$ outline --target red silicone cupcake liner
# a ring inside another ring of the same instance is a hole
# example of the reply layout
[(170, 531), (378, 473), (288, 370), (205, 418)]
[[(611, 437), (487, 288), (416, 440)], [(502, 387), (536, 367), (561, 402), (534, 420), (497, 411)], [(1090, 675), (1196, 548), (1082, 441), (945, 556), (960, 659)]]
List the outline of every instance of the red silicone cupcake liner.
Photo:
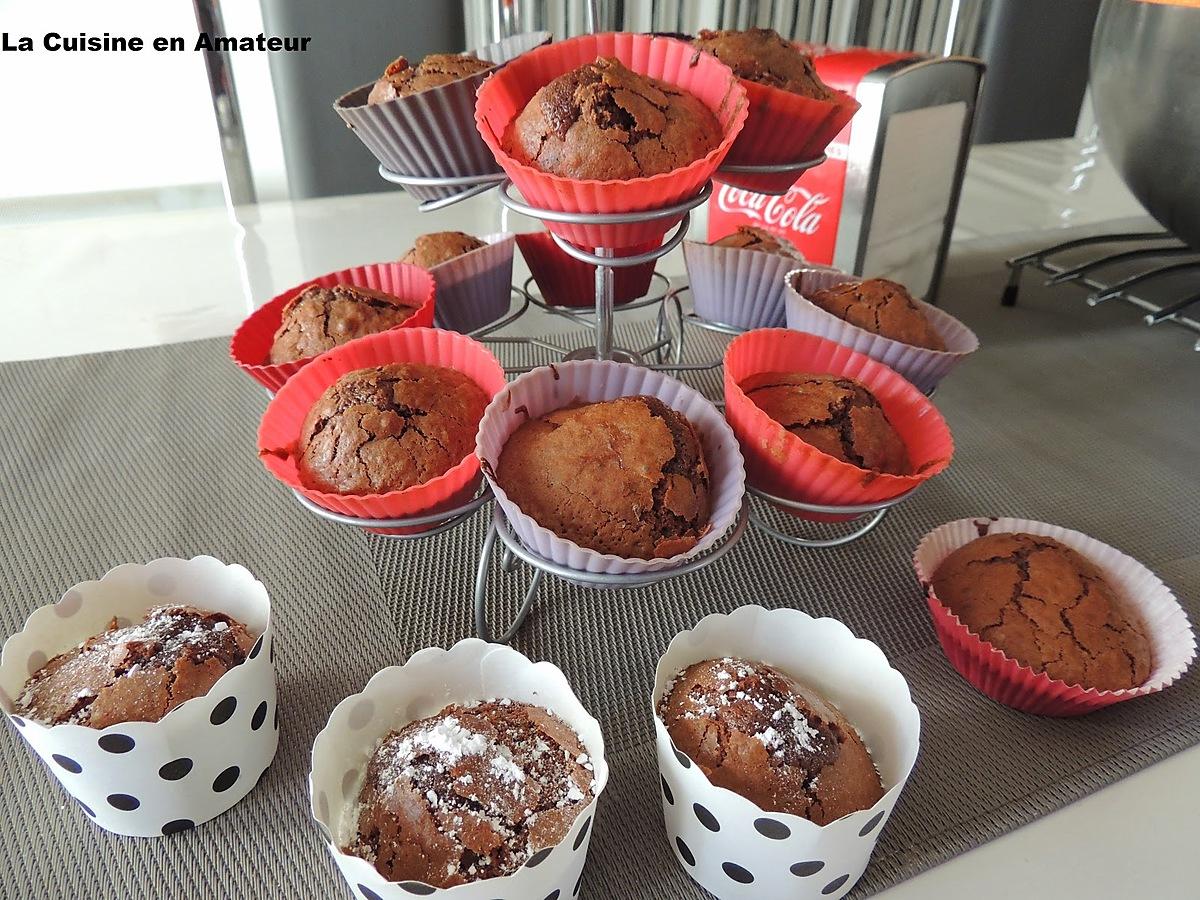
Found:
[[(724, 161), (733, 165), (763, 165), (796, 162), (819, 157), (860, 108), (859, 102), (845, 92), (835, 91), (834, 101), (822, 101), (747, 80), (741, 80), (749, 101), (749, 111), (745, 126)], [(785, 193), (800, 177), (795, 173), (738, 175), (718, 172), (719, 180), (737, 187), (768, 194)]]
[[(675, 39), (628, 33), (607, 33), (578, 37), (538, 48), (519, 57), (487, 79), (480, 87), (475, 112), (476, 125), (485, 142), (527, 202), (537, 208), (576, 213), (625, 213), (665, 207), (695, 196), (725, 157), (746, 119), (745, 92), (729, 68), (710, 55), (697, 53), (690, 45)], [(722, 127), (722, 141), (704, 157), (668, 173), (622, 181), (578, 180), (545, 173), (520, 162), (501, 149), (505, 131), (539, 89), (562, 74), (602, 57), (614, 57), (634, 71), (674, 85), (697, 96), (712, 110)], [(638, 223), (592, 225), (546, 222), (547, 228), (578, 246), (622, 248), (658, 240), (681, 219), (682, 215)]]
[[(1078, 716), (1116, 703), (1163, 690), (1184, 674), (1195, 657), (1195, 640), (1186, 614), (1169, 589), (1144, 565), (1116, 549), (1079, 532), (1048, 524), (1029, 520), (986, 518), (951, 521), (925, 535), (914, 554), (914, 568), (924, 589), (934, 629), (950, 663), (977, 690), (1000, 703), (1023, 712), (1051, 716)], [(1049, 536), (1077, 550), (1100, 569), (1114, 589), (1139, 610), (1152, 640), (1152, 673), (1144, 684), (1132, 689), (1103, 691), (1070, 684), (1024, 666), (968, 629), (966, 625), (936, 597), (931, 580), (939, 565), (953, 550), (986, 533), (1022, 532)]]
[[(296, 463), (296, 443), (305, 417), (324, 391), (342, 375), (355, 370), (403, 362), (422, 363), (454, 369), (473, 379), (490, 399), (506, 386), (504, 371), (497, 360), (481, 343), (457, 333), (429, 328), (398, 328), (360, 338), (320, 355), (281, 388), (269, 404), (260, 423), (257, 452), (267, 469), (281, 482), (327, 510), (356, 518), (385, 519), (424, 515), (452, 509), (468, 501), (482, 481), (478, 459), (470, 451), (455, 467), (428, 481), (403, 490), (367, 495), (329, 493), (306, 487), (300, 479)], [(410, 534), (436, 527), (429, 525), (418, 528), (374, 529), (383, 534)]]
[[(592, 308), (595, 303), (595, 266), (571, 257), (560, 248), (548, 232), (516, 234), (517, 243), (544, 301), (550, 305), (583, 308)], [(639, 265), (614, 269), (614, 303), (618, 305), (643, 297), (648, 293), (655, 267), (655, 260)], [(636, 255), (656, 248), (659, 244), (658, 240), (616, 252), (614, 256)]]
[[(744, 333), (730, 343), (724, 356), (724, 385), (726, 415), (743, 449), (749, 483), (785, 499), (822, 505), (864, 505), (900, 497), (947, 467), (953, 454), (953, 442), (945, 420), (925, 396), (891, 369), (837, 343), (809, 334), (782, 329), (760, 329)], [(864, 384), (875, 396), (905, 445), (916, 474), (902, 476), (876, 473), (845, 463), (794, 436), (757, 407), (738, 385), (750, 376), (761, 372), (799, 372), (850, 377)]]
[(230, 354), (236, 365), (270, 391), (274, 392), (316, 357), (311, 357), (280, 364), (269, 364), (267, 360), (274, 336), (281, 323), (283, 307), (294, 297), (313, 284), (328, 288), (338, 284), (349, 284), (383, 291), (418, 306), (416, 312), (397, 328), (429, 327), (434, 323), (435, 283), (430, 272), (415, 266), (392, 262), (361, 266), (330, 273), (304, 282), (273, 298), (246, 318), (232, 336)]

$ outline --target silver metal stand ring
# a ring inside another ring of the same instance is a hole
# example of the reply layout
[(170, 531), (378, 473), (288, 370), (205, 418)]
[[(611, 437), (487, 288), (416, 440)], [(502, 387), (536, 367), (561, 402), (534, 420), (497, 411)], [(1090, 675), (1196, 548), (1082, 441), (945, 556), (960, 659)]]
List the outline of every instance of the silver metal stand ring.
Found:
[[(594, 316), (595, 312), (594, 304), (576, 307), (552, 304), (532, 293), (531, 286), (536, 286), (536, 280), (531, 275), (522, 283), (522, 290), (529, 295), (532, 304), (548, 312), (579, 320), (588, 327), (594, 327), (594, 322), (582, 318), (588, 316)], [(647, 295), (627, 302), (614, 305), (614, 313), (618, 314), (643, 308), (666, 300), (670, 293), (670, 279), (658, 272), (652, 274), (652, 284), (662, 282), (669, 289), (660, 293), (651, 288)]]
[(604, 266), (610, 268), (625, 268), (639, 265), (656, 260), (673, 250), (685, 238), (690, 222), (690, 211), (684, 213), (675, 231), (669, 239), (659, 247), (638, 255), (618, 257), (612, 256), (602, 256), (580, 249), (570, 242), (551, 232), (551, 236), (562, 251), (577, 260), (596, 266)]
[(717, 169), (718, 175), (722, 173), (733, 174), (782, 174), (794, 172), (799, 173), (818, 166), (827, 161), (827, 155), (823, 153), (818, 157), (798, 162), (758, 165), (723, 164)]
[(412, 534), (383, 536), (400, 539), (418, 539), (430, 537), (448, 530), (458, 525), (492, 499), (491, 487), (485, 480), (481, 492), (465, 503), (453, 509), (413, 516), (385, 519), (355, 517), (328, 510), (311, 501), (297, 490), (292, 490), (296, 500), (309, 511), (327, 520), (338, 524), (375, 529), (409, 528), (430, 525), (435, 527)]
[(870, 504), (837, 506), (807, 503), (777, 496), (747, 484), (747, 492), (755, 498), (791, 511), (824, 515), (852, 516), (851, 521), (857, 521), (866, 516), (866, 521), (848, 533), (834, 538), (809, 538), (787, 533), (766, 522), (758, 511), (751, 507), (749, 520), (759, 530), (776, 539), (794, 546), (813, 549), (821, 549), (842, 546), (863, 537), (875, 528), (892, 508), (912, 495), (916, 488), (895, 498)]
[(513, 198), (509, 192), (512, 182), (506, 179), (500, 184), (499, 197), (501, 203), (516, 212), (545, 221), (573, 224), (596, 225), (641, 223), (681, 215), (708, 200), (713, 191), (712, 180), (706, 182), (700, 192), (691, 198), (668, 206), (647, 210), (618, 213), (584, 213), (542, 209)]

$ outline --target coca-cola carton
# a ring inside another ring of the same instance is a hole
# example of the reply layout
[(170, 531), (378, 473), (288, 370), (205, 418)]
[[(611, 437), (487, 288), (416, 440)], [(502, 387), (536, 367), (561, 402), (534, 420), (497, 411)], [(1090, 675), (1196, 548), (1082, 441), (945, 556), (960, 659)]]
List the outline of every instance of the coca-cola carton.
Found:
[(856, 97), (862, 108), (827, 148), (827, 162), (803, 173), (787, 193), (773, 197), (717, 182), (708, 218), (708, 240), (717, 240), (744, 224), (756, 225), (788, 239), (813, 263), (835, 266), (846, 271), (894, 278), (919, 296), (934, 297), (954, 220), (983, 68), (980, 60), (858, 49), (839, 51), (810, 46), (823, 81)]

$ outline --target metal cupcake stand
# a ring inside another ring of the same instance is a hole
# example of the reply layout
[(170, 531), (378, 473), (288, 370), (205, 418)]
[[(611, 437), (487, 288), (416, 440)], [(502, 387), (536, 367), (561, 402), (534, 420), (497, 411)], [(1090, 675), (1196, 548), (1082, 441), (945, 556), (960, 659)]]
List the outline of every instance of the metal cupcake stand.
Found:
[[(655, 272), (656, 285), (645, 298), (614, 307), (614, 272), (619, 268), (641, 265), (661, 258), (679, 245), (687, 233), (692, 210), (706, 202), (714, 191), (711, 180), (693, 197), (668, 206), (635, 212), (608, 214), (571, 213), (534, 207), (513, 195), (511, 181), (502, 174), (446, 178), (413, 177), (379, 167), (383, 179), (404, 186), (462, 188), (457, 193), (419, 205), (422, 212), (436, 211), (496, 188), (501, 205), (542, 222), (600, 226), (677, 219), (679, 223), (660, 247), (635, 256), (616, 256), (613, 248), (583, 249), (550, 232), (559, 249), (577, 260), (595, 266), (595, 309), (554, 306), (531, 291), (532, 279), (510, 286), (516, 303), (505, 316), (471, 333), (471, 337), (489, 343), (537, 348), (562, 360), (599, 359), (625, 362), (675, 374), (713, 370), (721, 365), (720, 358), (695, 364), (682, 361), (687, 327), (733, 336), (743, 329), (685, 314), (681, 296), (687, 285), (671, 288), (668, 279)], [(638, 588), (701, 571), (729, 552), (750, 526), (788, 545), (804, 548), (838, 547), (862, 537), (877, 527), (889, 511), (912, 494), (863, 506), (828, 506), (804, 503), (773, 495), (747, 484), (747, 495), (730, 531), (710, 549), (678, 566), (646, 572), (615, 575), (574, 570), (532, 552), (517, 537), (497, 504), (480, 553), (475, 581), (474, 610), (477, 634), (485, 640), (507, 642), (516, 635), (532, 608), (548, 575), (587, 589)], [(457, 528), (494, 498), (486, 480), (472, 499), (450, 510), (396, 519), (363, 519), (327, 511), (296, 492), (297, 501), (311, 512), (337, 524), (373, 529), (423, 529), (412, 533), (383, 535), (396, 540), (422, 540)], [(528, 312), (532, 305), (593, 330), (594, 344), (571, 351), (538, 337), (496, 334)], [(515, 615), (505, 628), (495, 625), (488, 616), (488, 597), (494, 567), (501, 578), (512, 575), (523, 565), (531, 571)], [(614, 344), (614, 317), (621, 312), (650, 307), (659, 304), (653, 342), (642, 348), (623, 348)], [(717, 171), (743, 175), (800, 173), (825, 161), (823, 156), (794, 163), (756, 167), (731, 165)], [(812, 536), (806, 523), (791, 514), (837, 517), (841, 523), (822, 527), (834, 533)], [(528, 372), (531, 366), (506, 367), (511, 376)], [(671, 327), (669, 310), (673, 310), (676, 329)]]

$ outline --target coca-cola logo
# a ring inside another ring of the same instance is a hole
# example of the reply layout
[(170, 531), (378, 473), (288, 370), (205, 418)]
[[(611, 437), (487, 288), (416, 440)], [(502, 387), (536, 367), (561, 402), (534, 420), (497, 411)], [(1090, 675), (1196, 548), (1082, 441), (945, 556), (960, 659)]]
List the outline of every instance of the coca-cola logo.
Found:
[(740, 213), (754, 222), (794, 231), (800, 234), (815, 235), (821, 226), (823, 215), (822, 207), (833, 198), (822, 192), (811, 192), (795, 184), (785, 195), (769, 196), (723, 184), (718, 191), (716, 200), (719, 210), (729, 213)]

